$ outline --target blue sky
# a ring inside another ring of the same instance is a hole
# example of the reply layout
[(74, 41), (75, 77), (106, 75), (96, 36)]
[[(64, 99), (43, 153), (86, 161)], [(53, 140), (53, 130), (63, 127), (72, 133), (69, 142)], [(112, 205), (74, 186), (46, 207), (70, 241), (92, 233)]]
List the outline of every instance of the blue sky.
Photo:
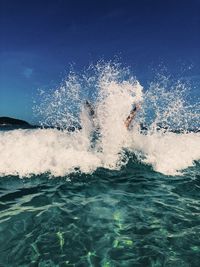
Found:
[(71, 63), (75, 63), (75, 69), (80, 70), (99, 59), (110, 60), (118, 56), (121, 62), (130, 67), (143, 85), (152, 79), (156, 72), (165, 67), (173, 75), (194, 81), (196, 85), (194, 92), (198, 94), (200, 78), (200, 0), (194, 0), (107, 0), (48, 0), (44, 1), (34, 0), (0, 0), (0, 116), (11, 116), (34, 121), (32, 109), (33, 101), (36, 97), (38, 87), (47, 90), (59, 84), (62, 80)]

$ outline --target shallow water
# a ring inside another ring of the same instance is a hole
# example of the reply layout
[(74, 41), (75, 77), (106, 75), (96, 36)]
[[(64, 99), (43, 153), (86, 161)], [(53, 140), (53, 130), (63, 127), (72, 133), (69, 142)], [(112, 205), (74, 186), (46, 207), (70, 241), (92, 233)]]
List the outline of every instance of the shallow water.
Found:
[(0, 178), (0, 266), (102, 266), (106, 267), (111, 266), (199, 266), (200, 242), (200, 167), (199, 163), (187, 170), (183, 176), (166, 176), (153, 171), (150, 167), (139, 163), (133, 159), (119, 171), (112, 171), (104, 169), (98, 169), (93, 175), (77, 174), (50, 179), (48, 175), (34, 176), (25, 179), (9, 176)]

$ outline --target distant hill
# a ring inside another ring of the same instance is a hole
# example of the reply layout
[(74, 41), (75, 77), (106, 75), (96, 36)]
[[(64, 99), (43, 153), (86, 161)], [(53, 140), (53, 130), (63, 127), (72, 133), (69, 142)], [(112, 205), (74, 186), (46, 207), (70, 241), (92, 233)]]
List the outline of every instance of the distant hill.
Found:
[(31, 127), (31, 125), (27, 122), (26, 121), (13, 118), (7, 117), (0, 117), (0, 126), (20, 126)]

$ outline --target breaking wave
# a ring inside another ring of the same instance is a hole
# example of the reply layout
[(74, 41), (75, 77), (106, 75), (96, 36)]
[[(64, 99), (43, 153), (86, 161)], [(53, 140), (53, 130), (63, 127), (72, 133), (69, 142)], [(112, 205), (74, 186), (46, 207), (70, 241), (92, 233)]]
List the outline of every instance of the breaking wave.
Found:
[[(70, 173), (80, 171), (86, 173), (90, 173), (101, 167), (111, 169), (119, 169), (128, 162), (130, 153), (134, 153), (138, 162), (151, 165), (155, 171), (168, 175), (174, 175), (179, 174), (200, 159), (200, 151), (199, 147), (200, 141), (199, 127), (200, 119), (200, 109), (198, 99), (194, 102), (191, 98), (188, 87), (178, 81), (172, 83), (168, 78), (162, 77), (151, 83), (148, 89), (144, 89), (128, 68), (123, 68), (120, 64), (111, 62), (101, 62), (94, 66), (90, 66), (87, 71), (80, 74), (71, 71), (60, 87), (50, 92), (40, 91), (40, 102), (35, 106), (34, 110), (40, 118), (40, 124), (46, 127), (50, 126), (55, 128), (48, 128), (29, 130), (17, 130), (0, 132), (0, 174), (25, 176), (33, 174), (49, 173), (55, 176), (63, 176)], [(126, 129), (124, 123), (134, 103), (141, 106), (130, 130)], [(94, 110), (93, 116), (88, 112), (88, 107), (84, 104), (86, 100), (90, 102)]]

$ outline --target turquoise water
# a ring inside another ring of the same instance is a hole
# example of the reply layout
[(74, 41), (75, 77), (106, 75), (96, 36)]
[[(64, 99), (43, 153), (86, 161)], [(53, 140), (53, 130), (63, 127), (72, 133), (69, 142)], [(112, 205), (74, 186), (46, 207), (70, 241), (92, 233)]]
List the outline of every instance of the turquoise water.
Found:
[(117, 172), (101, 168), (97, 169), (92, 175), (86, 175), (80, 173), (51, 179), (47, 174), (21, 179), (12, 176), (0, 177), (0, 266), (100, 266), (104, 267), (113, 266), (185, 266), (199, 267), (200, 261), (200, 166), (198, 162), (181, 176), (166, 176), (153, 171), (151, 167), (139, 163), (135, 159), (131, 159), (127, 165)]
[[(200, 267), (200, 132), (200, 103), (195, 94), (189, 92), (188, 85), (162, 77), (150, 83), (149, 88), (144, 89), (127, 68), (123, 68), (118, 64), (110, 62), (106, 64), (99, 63), (82, 73), (70, 73), (60, 86), (51, 92), (42, 90), (40, 94), (40, 101), (36, 103), (35, 111), (41, 119), (40, 123), (46, 129), (19, 129), (10, 127), (10, 131), (4, 127), (0, 133), (0, 267), (36, 266), (43, 267), (99, 267)], [(135, 105), (139, 107), (130, 127), (125, 128), (125, 121)], [(84, 103), (88, 98), (93, 108), (93, 116)], [(70, 127), (78, 127), (74, 132), (69, 132)]]

